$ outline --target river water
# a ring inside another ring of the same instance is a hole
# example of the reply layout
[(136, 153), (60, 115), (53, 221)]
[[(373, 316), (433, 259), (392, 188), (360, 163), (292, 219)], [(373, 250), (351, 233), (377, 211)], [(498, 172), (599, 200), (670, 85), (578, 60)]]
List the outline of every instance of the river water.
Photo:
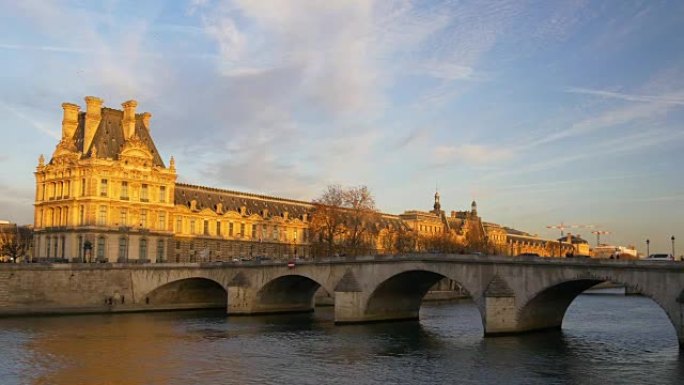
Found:
[(201, 311), (0, 319), (0, 384), (165, 384), (548, 384), (684, 384), (684, 354), (680, 355), (675, 331), (662, 309), (645, 297), (600, 294), (579, 296), (567, 311), (562, 331), (485, 339), (478, 309), (471, 303), (425, 304), (421, 309), (421, 321), (363, 325), (333, 326), (333, 308), (319, 308), (311, 314), (251, 317), (228, 317), (219, 311)]

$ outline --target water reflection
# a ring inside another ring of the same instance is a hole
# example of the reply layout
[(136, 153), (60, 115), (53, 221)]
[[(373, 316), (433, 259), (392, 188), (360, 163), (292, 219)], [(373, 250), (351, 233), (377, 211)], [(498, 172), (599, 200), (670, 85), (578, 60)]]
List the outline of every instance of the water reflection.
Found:
[(333, 326), (333, 308), (320, 308), (314, 313), (256, 317), (228, 317), (220, 311), (45, 317), (0, 320), (0, 376), (3, 384), (271, 384), (379, 384), (394, 383), (583, 384), (604, 383), (666, 384), (684, 382), (684, 371), (673, 328), (662, 311), (648, 298), (615, 296), (580, 296), (571, 306), (564, 320), (563, 330), (512, 337), (484, 339), (480, 314), (472, 303), (424, 305), (421, 311), (421, 321), (341, 326)]

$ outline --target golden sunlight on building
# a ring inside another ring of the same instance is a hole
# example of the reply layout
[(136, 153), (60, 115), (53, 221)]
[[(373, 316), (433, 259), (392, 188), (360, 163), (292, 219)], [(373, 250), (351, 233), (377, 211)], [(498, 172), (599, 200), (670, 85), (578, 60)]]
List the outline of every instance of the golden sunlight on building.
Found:
[[(103, 107), (103, 100), (90, 96), (85, 98), (86, 111), (71, 103), (63, 103), (62, 137), (48, 163), (41, 154), (35, 173), (36, 187), (33, 254), (36, 259), (62, 259), (87, 262), (161, 262), (222, 261), (268, 257), (278, 259), (311, 257), (315, 234), (311, 233), (311, 220), (315, 205), (309, 202), (178, 183), (174, 158), (170, 158), (167, 166), (156, 149), (151, 134), (151, 113), (136, 113), (137, 101), (124, 101), (121, 110)], [(474, 201), (470, 211), (453, 211), (447, 216), (440, 206), (440, 195), (436, 193), (432, 211), (407, 211), (400, 215), (378, 214), (367, 227), (364, 253), (437, 252), (483, 252), (515, 255), (532, 250), (543, 256), (550, 256), (558, 242), (545, 240), (481, 220)]]

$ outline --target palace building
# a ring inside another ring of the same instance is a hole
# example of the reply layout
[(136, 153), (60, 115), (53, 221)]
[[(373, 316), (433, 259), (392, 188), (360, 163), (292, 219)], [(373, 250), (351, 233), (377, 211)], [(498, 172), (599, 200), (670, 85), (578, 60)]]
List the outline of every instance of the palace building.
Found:
[[(90, 96), (85, 98), (86, 108), (83, 112), (77, 104), (63, 103), (62, 137), (50, 159), (47, 163), (41, 154), (35, 173), (36, 185), (33, 250), (35, 259), (93, 262), (158, 262), (223, 261), (266, 257), (280, 259), (311, 257), (313, 238), (311, 220), (315, 207), (312, 203), (263, 195), (178, 183), (173, 156), (165, 164), (152, 139), (149, 112), (138, 113), (136, 100), (123, 102), (121, 110), (104, 107), (102, 99)], [(497, 252), (512, 254), (521, 249), (504, 227), (481, 221), (474, 201), (470, 211), (452, 211), (448, 216), (441, 209), (438, 192), (432, 211), (407, 211), (400, 215), (378, 214), (369, 226), (373, 228), (368, 253), (389, 253), (388, 238), (398, 230), (412, 234), (413, 239), (446, 236), (462, 244), (489, 243)], [(417, 242), (411, 246), (414, 250), (421, 249)]]

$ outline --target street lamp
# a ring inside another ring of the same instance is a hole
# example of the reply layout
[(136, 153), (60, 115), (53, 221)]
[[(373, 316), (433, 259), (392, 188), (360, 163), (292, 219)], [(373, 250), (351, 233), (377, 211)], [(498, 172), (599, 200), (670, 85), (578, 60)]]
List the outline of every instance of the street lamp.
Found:
[(646, 257), (650, 256), (650, 249), (649, 244), (650, 246), (650, 240), (648, 239), (646, 240), (647, 250)]
[(671, 236), (672, 248), (672, 257), (674, 260), (675, 256), (675, 239), (674, 235)]

